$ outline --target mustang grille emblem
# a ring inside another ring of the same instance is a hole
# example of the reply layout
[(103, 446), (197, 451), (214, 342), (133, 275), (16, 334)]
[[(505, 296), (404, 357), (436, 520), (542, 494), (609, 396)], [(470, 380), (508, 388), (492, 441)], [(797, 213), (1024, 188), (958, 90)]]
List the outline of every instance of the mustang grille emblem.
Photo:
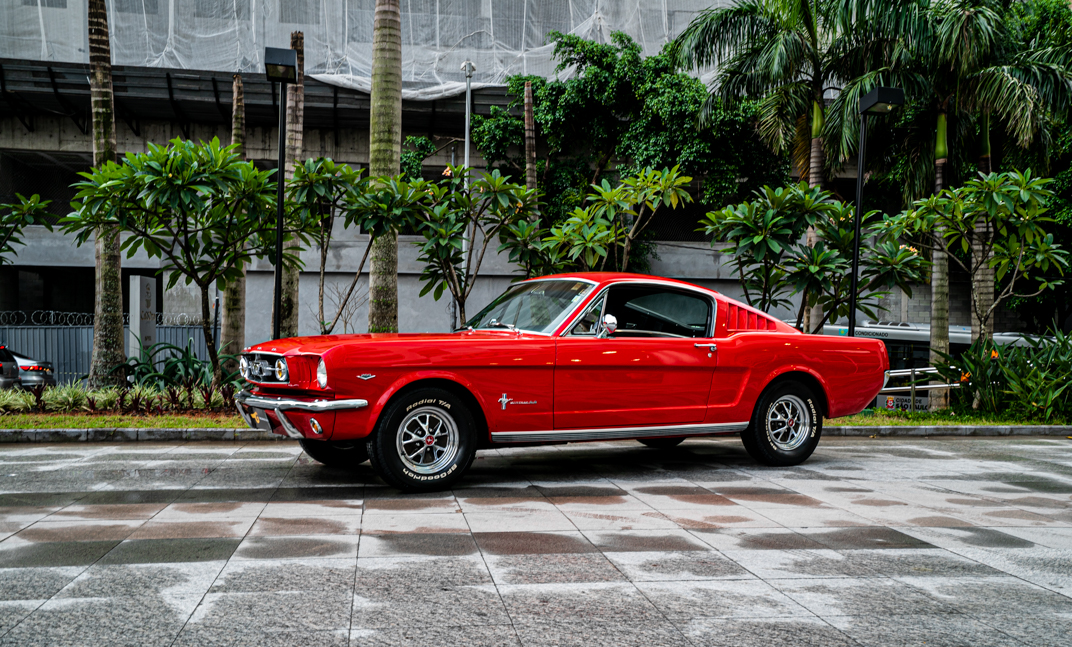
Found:
[(509, 398), (507, 394), (503, 393), (501, 398), (497, 400), (502, 406), (502, 410), (506, 410), (507, 404), (520, 405), (532, 405), (537, 403), (537, 400), (523, 401), (516, 401), (511, 398)]

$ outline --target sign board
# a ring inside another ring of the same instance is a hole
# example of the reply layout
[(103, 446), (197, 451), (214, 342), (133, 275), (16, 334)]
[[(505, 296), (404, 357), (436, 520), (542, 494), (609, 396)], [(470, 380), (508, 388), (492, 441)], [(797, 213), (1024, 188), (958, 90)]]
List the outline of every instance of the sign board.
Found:
[(156, 277), (136, 276), (130, 276), (129, 330), (127, 344), (127, 356), (138, 356), (142, 347), (147, 347), (157, 343), (156, 320)]
[[(875, 407), (878, 409), (905, 411), (910, 410), (911, 400), (911, 395), (887, 395), (881, 394), (877, 397)], [(916, 396), (915, 401), (915, 411), (927, 411), (929, 407), (929, 397)]]

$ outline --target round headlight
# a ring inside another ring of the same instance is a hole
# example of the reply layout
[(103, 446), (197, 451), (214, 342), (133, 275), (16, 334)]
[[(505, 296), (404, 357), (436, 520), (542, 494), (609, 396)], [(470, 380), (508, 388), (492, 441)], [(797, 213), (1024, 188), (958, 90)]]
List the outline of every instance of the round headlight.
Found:
[(285, 358), (279, 358), (275, 364), (275, 376), (278, 382), (287, 382), (289, 377), (287, 364)]
[(249, 376), (249, 364), (248, 359), (244, 356), (242, 356), (239, 361), (239, 371), (242, 378), (248, 380)]
[(317, 369), (317, 380), (318, 384), (321, 389), (326, 389), (328, 384), (327, 375), (327, 367), (322, 357), (319, 361)]

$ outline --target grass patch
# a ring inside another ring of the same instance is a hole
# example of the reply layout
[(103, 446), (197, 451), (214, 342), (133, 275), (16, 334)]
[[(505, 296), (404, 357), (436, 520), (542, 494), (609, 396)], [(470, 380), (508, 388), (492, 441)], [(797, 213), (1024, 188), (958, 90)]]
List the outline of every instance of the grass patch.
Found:
[(0, 429), (68, 429), (113, 428), (245, 428), (245, 424), (241, 418), (235, 415), (213, 413), (203, 414), (174, 415), (168, 414), (162, 415), (78, 414), (21, 413), (0, 416)]
[(1030, 425), (1067, 425), (1067, 421), (1060, 419), (1040, 420), (1026, 419), (1019, 417), (989, 413), (983, 414), (972, 412), (958, 412), (951, 409), (947, 409), (934, 412), (914, 412), (875, 410), (867, 410), (857, 415), (830, 420), (823, 423), (834, 426), (983, 426)]

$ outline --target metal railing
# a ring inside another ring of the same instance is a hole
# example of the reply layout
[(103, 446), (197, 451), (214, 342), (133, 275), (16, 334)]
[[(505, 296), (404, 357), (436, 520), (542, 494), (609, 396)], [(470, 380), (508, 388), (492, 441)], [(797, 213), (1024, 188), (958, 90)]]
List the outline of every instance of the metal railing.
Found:
[(935, 389), (950, 388), (958, 388), (960, 383), (940, 384), (917, 383), (917, 377), (922, 378), (929, 375), (934, 375), (940, 373), (936, 367), (927, 367), (925, 368), (913, 368), (888, 371), (888, 378), (897, 378), (908, 377), (911, 382), (909, 386), (889, 387), (884, 387), (878, 394), (904, 393), (908, 391), (910, 402), (910, 411), (916, 411), (916, 394), (917, 390), (927, 391)]
[[(37, 325), (33, 326), (0, 326), (0, 344), (16, 352), (40, 361), (52, 362), (58, 384), (66, 384), (78, 381), (89, 372), (93, 339), (93, 326), (47, 326)], [(192, 338), (194, 354), (200, 359), (208, 360), (208, 351), (201, 326), (157, 326), (157, 342), (170, 344), (185, 349)], [(129, 326), (124, 326), (124, 341), (129, 333)], [(214, 336), (219, 340), (219, 330), (217, 326)]]

